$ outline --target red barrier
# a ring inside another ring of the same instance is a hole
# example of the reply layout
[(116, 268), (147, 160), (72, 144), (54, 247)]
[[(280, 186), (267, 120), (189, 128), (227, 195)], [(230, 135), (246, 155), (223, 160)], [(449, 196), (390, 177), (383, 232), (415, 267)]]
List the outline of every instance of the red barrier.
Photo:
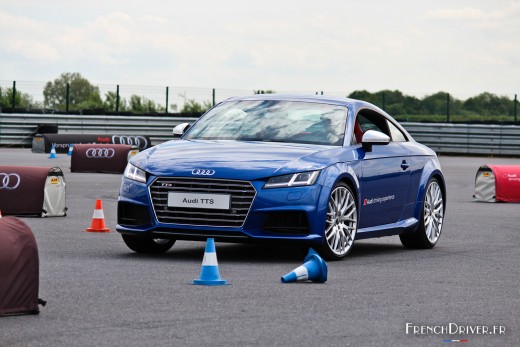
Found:
[(479, 200), (491, 202), (497, 201), (508, 202), (520, 202), (520, 166), (516, 165), (485, 165), (480, 167), (477, 173), (475, 181), (475, 193), (474, 197)]
[(150, 137), (146, 135), (125, 135), (103, 134), (96, 135), (94, 134), (59, 134), (47, 134), (37, 135), (33, 137), (32, 146), (32, 152), (41, 153), (50, 153), (53, 144), (57, 153), (67, 153), (70, 145), (81, 144), (124, 144), (134, 146), (141, 150), (142, 150), (152, 147)]
[(49, 216), (65, 216), (66, 212), (65, 181), (62, 170), (58, 167), (9, 166), (0, 166), (0, 209), (4, 215), (36, 215), (44, 217)]
[(39, 311), (38, 303), (39, 281), (39, 262), (37, 244), (34, 236), (30, 228), (22, 221), (15, 217), (2, 217), (0, 223), (0, 316), (6, 315), (23, 314), (37, 314)]
[(138, 153), (138, 149), (130, 145), (122, 145), (92, 144), (75, 144), (72, 152), (71, 161), (71, 172), (91, 172), (114, 173), (123, 173), (129, 158)]

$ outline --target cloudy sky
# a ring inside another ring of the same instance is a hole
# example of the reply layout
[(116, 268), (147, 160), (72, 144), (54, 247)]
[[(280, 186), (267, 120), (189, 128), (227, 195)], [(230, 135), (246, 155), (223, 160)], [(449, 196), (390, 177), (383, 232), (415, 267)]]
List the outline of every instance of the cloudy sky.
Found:
[(158, 86), (187, 86), (225, 88), (241, 90), (268, 89), (279, 91), (300, 91), (319, 90), (349, 93), (354, 90), (366, 89), (373, 92), (384, 89), (398, 89), (408, 94), (423, 95), (445, 90), (455, 95), (470, 96), (486, 91), (501, 95), (520, 94), (520, 1), (445, 0), (427, 1), (397, 0), (392, 1), (378, 0), (353, 1), (343, 0), (265, 0), (259, 1), (237, 0), (150, 0), (144, 1), (0, 0), (0, 81), (51, 81), (64, 72), (79, 72), (93, 84), (107, 83)]

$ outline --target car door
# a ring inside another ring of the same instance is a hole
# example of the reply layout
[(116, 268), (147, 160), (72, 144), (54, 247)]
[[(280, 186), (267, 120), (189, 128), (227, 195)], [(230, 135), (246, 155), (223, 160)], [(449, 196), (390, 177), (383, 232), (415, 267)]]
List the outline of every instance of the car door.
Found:
[[(366, 228), (375, 227), (382, 225), (396, 223), (401, 219), (403, 208), (407, 204), (410, 181), (410, 156), (407, 147), (398, 141), (392, 141), (386, 145), (373, 145), (371, 151), (362, 150), (362, 175), (360, 181), (361, 202), (359, 228)], [(392, 138), (389, 126), (385, 117), (372, 110), (361, 110), (357, 118), (363, 132), (370, 129), (385, 133)]]

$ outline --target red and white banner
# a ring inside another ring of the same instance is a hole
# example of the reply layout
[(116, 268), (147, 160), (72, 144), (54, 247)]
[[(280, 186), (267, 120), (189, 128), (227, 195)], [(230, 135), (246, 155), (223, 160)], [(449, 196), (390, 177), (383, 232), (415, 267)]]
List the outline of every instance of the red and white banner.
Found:
[(66, 203), (65, 180), (62, 170), (57, 167), (12, 166), (0, 166), (0, 209), (4, 215), (36, 215), (44, 217), (51, 216), (66, 216)]
[(474, 197), (479, 200), (492, 202), (496, 201), (507, 202), (520, 202), (520, 166), (516, 165), (485, 165), (480, 167), (477, 173), (475, 181), (475, 193)]
[(109, 145), (105, 144), (76, 144), (73, 148), (71, 159), (71, 172), (91, 172), (114, 173), (123, 173), (129, 158), (133, 155), (137, 154), (139, 150), (135, 147), (130, 145), (114, 144)]

